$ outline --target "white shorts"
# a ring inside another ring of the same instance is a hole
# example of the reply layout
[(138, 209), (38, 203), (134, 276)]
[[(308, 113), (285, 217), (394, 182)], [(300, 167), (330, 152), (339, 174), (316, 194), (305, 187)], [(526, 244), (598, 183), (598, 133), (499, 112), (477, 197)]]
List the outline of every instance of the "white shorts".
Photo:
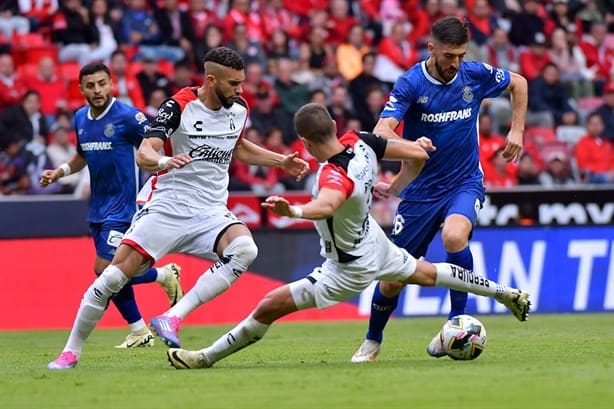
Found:
[(203, 211), (190, 214), (171, 213), (159, 207), (151, 206), (140, 210), (135, 214), (131, 226), (124, 236), (122, 243), (130, 245), (145, 256), (151, 257), (155, 262), (167, 254), (176, 253), (187, 254), (210, 260), (218, 260), (215, 249), (221, 236), (232, 224), (244, 224), (233, 213), (224, 206), (217, 206)]
[(416, 272), (417, 260), (404, 249), (400, 248), (390, 241), (382, 230), (377, 242), (377, 249), (349, 263), (341, 263), (327, 259), (321, 266), (316, 268), (305, 278), (289, 284), (296, 305), (299, 310), (315, 307), (322, 309), (336, 304), (357, 295), (367, 288), (374, 281), (404, 281)]

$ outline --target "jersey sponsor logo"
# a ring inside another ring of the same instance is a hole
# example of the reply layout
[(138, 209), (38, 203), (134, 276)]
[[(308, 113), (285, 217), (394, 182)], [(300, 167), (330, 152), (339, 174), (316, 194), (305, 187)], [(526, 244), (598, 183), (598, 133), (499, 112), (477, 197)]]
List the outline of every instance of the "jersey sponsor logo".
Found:
[(115, 135), (115, 126), (111, 123), (110, 123), (106, 125), (103, 132), (104, 134), (107, 138), (110, 138)]
[(158, 111), (157, 116), (155, 120), (161, 124), (165, 124), (169, 122), (173, 118), (174, 114), (174, 112), (170, 112), (161, 107)]
[(239, 135), (235, 134), (211, 135), (203, 134), (202, 134), (191, 134), (187, 135), (189, 139), (237, 139)]
[(110, 141), (106, 142), (91, 142), (81, 143), (80, 146), (83, 151), (101, 151), (112, 150), (112, 143), (113, 142)]
[(198, 120), (193, 125), (194, 129), (199, 132), (202, 132), (203, 130), (203, 126), (202, 128), (203, 122), (204, 121)]
[(465, 102), (470, 103), (473, 99), (473, 93), (471, 87), (467, 86), (465, 86), (462, 91), (462, 98)]
[(427, 96), (421, 96), (417, 99), (416, 103), (420, 104), (424, 104), (428, 103), (429, 99), (429, 97)]
[(109, 233), (107, 240), (107, 244), (110, 246), (114, 247), (118, 247), (124, 235), (122, 232), (111, 230)]
[(436, 113), (422, 113), (420, 120), (423, 122), (436, 123), (445, 122), (449, 122), (459, 120), (467, 119), (471, 117), (472, 113), (472, 108), (467, 108), (459, 110)]
[(216, 147), (211, 146), (206, 144), (204, 144), (192, 149), (189, 153), (190, 157), (194, 160), (200, 160), (207, 161), (212, 163), (225, 164), (229, 164), (231, 159), (233, 150), (222, 150)]

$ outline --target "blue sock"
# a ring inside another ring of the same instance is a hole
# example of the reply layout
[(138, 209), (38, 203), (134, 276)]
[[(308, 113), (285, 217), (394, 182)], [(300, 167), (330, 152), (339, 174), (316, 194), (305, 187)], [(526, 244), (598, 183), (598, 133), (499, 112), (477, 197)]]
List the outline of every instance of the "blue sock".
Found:
[(113, 296), (112, 300), (115, 305), (124, 319), (129, 323), (133, 323), (141, 319), (142, 317), (137, 306), (132, 285), (129, 283), (123, 287), (123, 289)]
[(155, 282), (158, 274), (156, 268), (151, 268), (148, 270), (143, 274), (138, 276), (132, 277), (129, 283), (133, 285), (147, 283)]
[[(447, 253), (447, 257), (446, 261), (451, 264), (455, 264), (466, 269), (473, 270), (473, 256), (468, 246), (464, 249), (455, 253)], [(467, 302), (468, 293), (452, 290), (450, 290), (451, 309), (448, 318), (452, 318), (454, 316), (464, 314)]]
[(369, 321), (369, 327), (365, 338), (371, 340), (382, 343), (383, 338), (383, 331), (392, 313), (397, 306), (399, 298), (399, 294), (392, 298), (388, 298), (381, 294), (378, 283), (375, 289), (372, 299), (371, 313)]

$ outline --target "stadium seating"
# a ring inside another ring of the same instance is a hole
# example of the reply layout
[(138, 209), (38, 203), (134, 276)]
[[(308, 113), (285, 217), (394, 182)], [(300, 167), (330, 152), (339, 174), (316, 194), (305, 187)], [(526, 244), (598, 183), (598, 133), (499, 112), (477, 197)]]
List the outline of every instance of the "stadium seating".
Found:
[(556, 130), (556, 140), (566, 142), (574, 146), (580, 138), (587, 133), (585, 128), (581, 126), (559, 126)]

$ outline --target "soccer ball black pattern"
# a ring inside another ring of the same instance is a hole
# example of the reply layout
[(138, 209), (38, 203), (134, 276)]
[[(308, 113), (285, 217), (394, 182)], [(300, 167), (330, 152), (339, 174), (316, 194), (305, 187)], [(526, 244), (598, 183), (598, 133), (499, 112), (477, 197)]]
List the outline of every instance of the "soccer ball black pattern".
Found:
[(485, 327), (479, 320), (472, 316), (468, 315), (459, 315), (453, 317), (445, 323), (441, 331), (442, 343), (449, 357), (456, 360), (472, 360), (478, 357), (485, 348), (487, 340), (487, 336)]

